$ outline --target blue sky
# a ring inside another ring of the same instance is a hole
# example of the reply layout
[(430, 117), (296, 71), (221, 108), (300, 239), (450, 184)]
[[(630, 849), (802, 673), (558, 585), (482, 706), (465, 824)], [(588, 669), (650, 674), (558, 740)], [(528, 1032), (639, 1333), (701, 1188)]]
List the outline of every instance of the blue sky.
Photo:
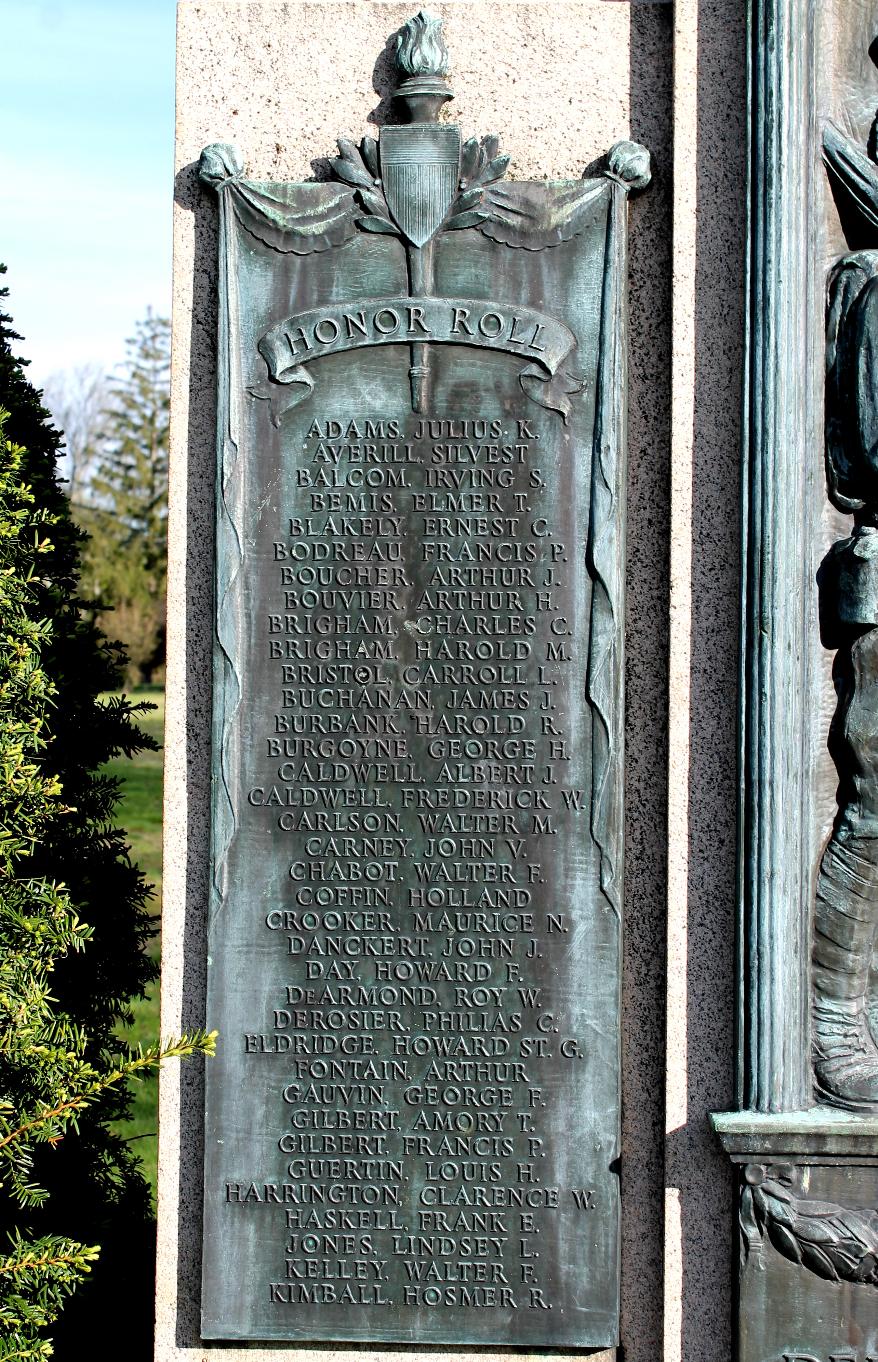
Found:
[(170, 307), (173, 164), (175, 0), (0, 0), (0, 44), (4, 50), (0, 86), (0, 195), (0, 259), (7, 263), (8, 309), (24, 339), (17, 350), (32, 361), (28, 375), (39, 385), (51, 372), (97, 361), (108, 368), (124, 356), (124, 341), (149, 306), (167, 316)]

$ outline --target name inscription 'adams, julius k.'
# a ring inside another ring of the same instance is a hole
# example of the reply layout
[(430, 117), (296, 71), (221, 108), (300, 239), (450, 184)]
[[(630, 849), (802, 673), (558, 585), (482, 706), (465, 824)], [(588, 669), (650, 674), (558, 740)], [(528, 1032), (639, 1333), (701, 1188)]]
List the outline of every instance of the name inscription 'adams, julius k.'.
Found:
[(401, 31), (398, 59), (413, 125), (382, 131), (380, 145), (341, 143), (334, 184), (266, 185), (244, 181), (228, 147), (208, 148), (201, 167), (221, 201), (221, 313), (212, 877), (207, 1016), (222, 1038), (207, 1078), (203, 1337), (606, 1346), (617, 1339), (623, 512), (623, 288), (626, 191), (645, 181), (644, 152), (627, 144), (613, 152), (606, 177), (561, 185), (506, 185), (495, 139), (467, 143), (433, 117), (449, 94), (437, 24), (420, 15)]

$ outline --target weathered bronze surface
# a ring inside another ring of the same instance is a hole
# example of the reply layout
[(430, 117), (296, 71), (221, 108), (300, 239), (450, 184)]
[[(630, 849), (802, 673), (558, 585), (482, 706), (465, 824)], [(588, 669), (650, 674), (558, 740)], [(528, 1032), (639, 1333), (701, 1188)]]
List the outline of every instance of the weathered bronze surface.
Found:
[(648, 181), (648, 154), (632, 143), (613, 148), (604, 177), (549, 185), (508, 183), (496, 138), (466, 142), (436, 115), (450, 95), (439, 26), (421, 14), (399, 36), (400, 99), (412, 121), (358, 147), (342, 140), (330, 183), (261, 185), (244, 180), (231, 147), (207, 148), (201, 170), (221, 200), (221, 296), (212, 885), (207, 1014), (222, 1040), (207, 1077), (203, 1337), (603, 1346), (617, 1341), (624, 523), (625, 196)]
[(714, 1118), (720, 1138), (739, 1169), (739, 1339), (737, 1355), (741, 1362), (878, 1362), (878, 1210), (877, 1122), (823, 1107), (803, 1113), (772, 1116), (738, 1113)]
[(826, 470), (829, 497), (836, 509), (853, 516), (852, 534), (833, 545), (820, 570), (823, 645), (836, 651), (834, 669), (838, 702), (829, 744), (839, 773), (838, 812), (830, 841), (823, 855), (817, 884), (813, 960), (812, 1041), (816, 1094), (820, 1101), (854, 1111), (878, 1113), (878, 1045), (875, 1040), (878, 1003), (869, 979), (878, 932), (878, 593), (878, 480), (876, 473), (878, 394), (878, 164), (830, 123), (824, 133), (825, 160), (849, 243), (856, 250), (836, 263), (829, 277), (827, 328)]
[[(878, 1357), (878, 1036), (875, 982), (869, 975), (876, 942), (878, 881), (876, 643), (878, 636), (876, 401), (878, 182), (872, 131), (868, 149), (831, 124), (824, 127), (824, 157), (839, 219), (822, 221), (823, 178), (813, 154), (814, 131), (832, 100), (840, 124), (863, 131), (862, 111), (875, 97), (862, 88), (855, 120), (829, 78), (846, 80), (856, 33), (874, 35), (866, 4), (791, 4), (786, 0), (754, 0), (749, 8), (750, 195), (748, 225), (749, 301), (745, 395), (744, 567), (741, 725), (739, 1111), (713, 1115), (713, 1125), (738, 1170), (739, 1261), (734, 1355), (738, 1362), (875, 1362)], [(822, 767), (812, 740), (820, 685), (816, 587), (823, 645), (834, 652), (836, 704), (828, 745), (839, 776), (832, 833), (826, 838)], [(823, 279), (823, 247), (840, 236), (843, 227), (849, 250)], [(825, 383), (815, 384), (812, 346), (820, 344), (826, 322)], [(853, 525), (843, 533), (837, 513), (853, 515)], [(826, 555), (827, 532), (838, 541)], [(826, 485), (818, 478), (825, 453)]]
[(740, 1362), (875, 1362), (878, 1357), (878, 1311), (875, 1307), (878, 1253), (878, 1168), (874, 1159), (864, 1166), (848, 1160), (835, 1165), (785, 1164), (777, 1167), (750, 1163), (743, 1171), (740, 1223), (742, 1260)]

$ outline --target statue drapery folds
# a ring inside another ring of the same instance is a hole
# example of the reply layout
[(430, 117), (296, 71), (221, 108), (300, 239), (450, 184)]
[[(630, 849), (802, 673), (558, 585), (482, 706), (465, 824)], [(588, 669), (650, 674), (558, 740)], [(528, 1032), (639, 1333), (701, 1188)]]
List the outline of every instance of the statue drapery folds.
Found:
[(878, 937), (878, 165), (831, 124), (824, 134), (824, 157), (849, 244), (859, 248), (836, 263), (829, 276), (826, 363), (826, 468), (828, 497), (837, 509), (854, 517), (852, 534), (834, 544), (819, 570), (821, 635), (824, 646), (836, 650), (833, 674), (838, 700), (828, 744), (839, 775), (837, 816), (818, 873), (813, 944), (812, 1037), (815, 1089), (817, 1100), (852, 1111), (878, 1112), (878, 1004), (869, 985)]

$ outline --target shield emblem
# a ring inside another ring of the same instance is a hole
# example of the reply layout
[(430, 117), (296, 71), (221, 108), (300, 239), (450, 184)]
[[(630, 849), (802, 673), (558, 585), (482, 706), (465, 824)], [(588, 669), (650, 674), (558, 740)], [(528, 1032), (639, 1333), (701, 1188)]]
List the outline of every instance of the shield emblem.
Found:
[(408, 239), (420, 248), (436, 233), (457, 194), (461, 146), (459, 128), (452, 125), (415, 124), (382, 128), (379, 140), (382, 183), (387, 203), (396, 222)]

